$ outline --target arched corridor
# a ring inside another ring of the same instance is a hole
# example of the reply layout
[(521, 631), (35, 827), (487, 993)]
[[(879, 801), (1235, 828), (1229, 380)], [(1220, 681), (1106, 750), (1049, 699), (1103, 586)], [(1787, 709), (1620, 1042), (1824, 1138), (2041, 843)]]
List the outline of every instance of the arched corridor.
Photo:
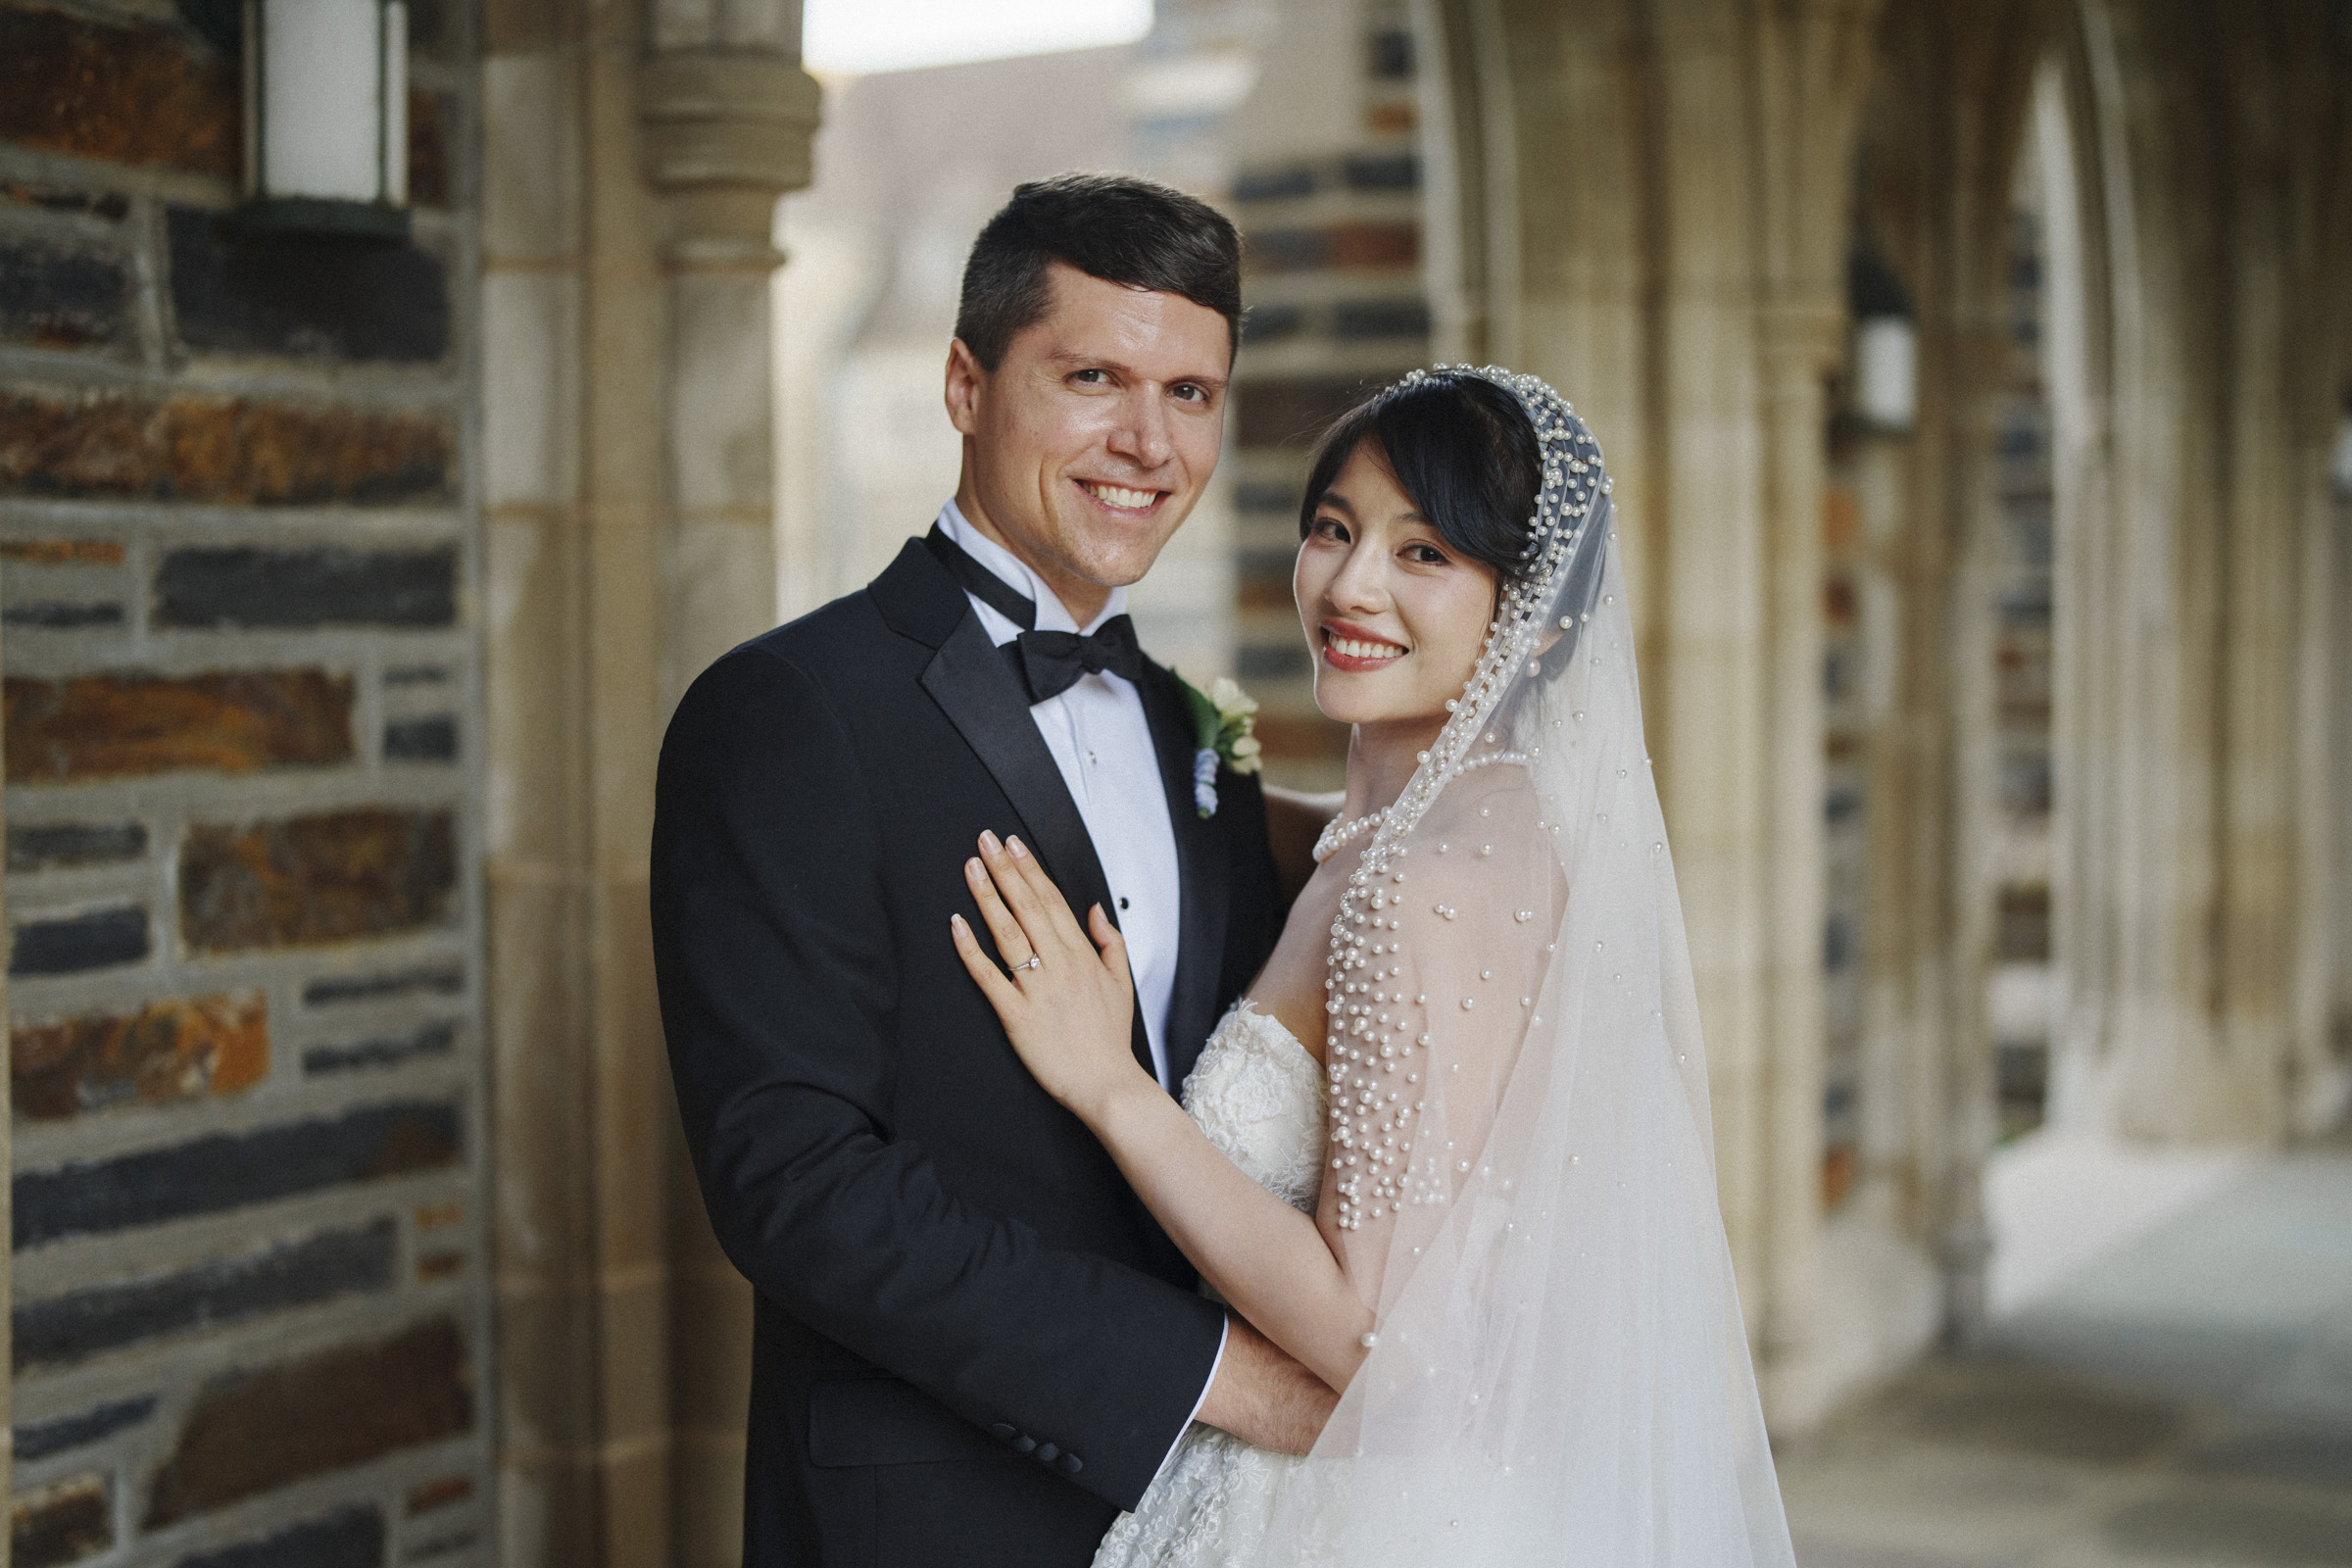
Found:
[[(407, 0), (403, 94), (378, 95), (385, 170), (406, 135), (404, 238), (278, 249), (242, 238), (240, 7), (152, 0), (0, 0), (0, 653), (7, 661), (16, 1560), (153, 1568), (219, 1562), (718, 1568), (736, 1561), (751, 1309), (680, 1159), (645, 928), (654, 761), (676, 694), (719, 651), (856, 583), (929, 518), (954, 439), (932, 421), (961, 246), (1011, 179), (1070, 162), (1157, 173), (1216, 201), (1246, 232), (1248, 322), (1218, 486), (1135, 607), (1148, 647), (1258, 693), (1272, 776), (1327, 785), (1339, 755), (1303, 680), (1289, 584), (1304, 437), (1362, 387), (1433, 359), (1503, 362), (1560, 386), (1610, 452), (1649, 733), (1699, 979), (1723, 1203), (1769, 1417), (1825, 1568), (2024, 1560), (2031, 1533), (2100, 1555), (2229, 1557), (2210, 1533), (2259, 1502), (2248, 1561), (2344, 1563), (2340, 1464), (2303, 1492), (2307, 1421), (2345, 1424), (2341, 1125), (2352, 1087), (2352, 4), (2344, 0), (1160, 0), (1140, 42), (846, 80), (804, 70), (800, 0)], [(2221, 1475), (2207, 1513), (2131, 1509)]]

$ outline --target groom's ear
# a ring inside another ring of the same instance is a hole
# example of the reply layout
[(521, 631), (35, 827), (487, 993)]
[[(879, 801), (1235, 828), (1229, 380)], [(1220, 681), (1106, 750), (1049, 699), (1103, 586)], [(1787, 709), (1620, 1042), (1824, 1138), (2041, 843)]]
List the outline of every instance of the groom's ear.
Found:
[(951, 341), (945, 372), (944, 402), (952, 424), (961, 435), (970, 436), (978, 432), (979, 401), (984, 393), (988, 375), (963, 340), (956, 338)]

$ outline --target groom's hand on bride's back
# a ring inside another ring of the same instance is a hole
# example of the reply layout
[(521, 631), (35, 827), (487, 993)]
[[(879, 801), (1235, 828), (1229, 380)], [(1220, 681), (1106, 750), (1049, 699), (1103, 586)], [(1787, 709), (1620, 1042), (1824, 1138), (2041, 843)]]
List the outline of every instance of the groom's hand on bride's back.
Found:
[(1306, 1454), (1335, 1408), (1339, 1395), (1301, 1364), (1238, 1316), (1229, 1314), (1229, 1330), (1223, 1354), (1197, 1418), (1262, 1448), (1293, 1454)]

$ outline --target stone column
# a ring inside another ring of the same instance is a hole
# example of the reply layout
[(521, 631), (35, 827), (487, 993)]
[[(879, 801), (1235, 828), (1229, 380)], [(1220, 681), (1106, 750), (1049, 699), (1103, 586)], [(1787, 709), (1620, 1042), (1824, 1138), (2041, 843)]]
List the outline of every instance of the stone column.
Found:
[(2325, 1063), (2326, 903), (2306, 888), (2327, 855), (2326, 761), (2305, 738), (2327, 664), (2313, 657), (2328, 607), (2308, 581), (2324, 565), (2325, 477), (2339, 365), (2324, 345), (2342, 291), (2340, 222), (2328, 217), (2342, 177), (2348, 52), (2327, 7), (2314, 3), (2208, 12), (2161, 0), (2082, 0), (2076, 42), (2084, 202), (2105, 252), (2095, 260), (2093, 381), (2110, 389), (2109, 417), (2088, 439), (2104, 444), (2113, 490), (2082, 513), (2074, 545), (2084, 638), (2114, 649), (2112, 663), (2083, 658), (2060, 704), (2115, 713), (2112, 739), (2077, 748), (2084, 811), (2072, 822), (2070, 864), (2081, 887), (2070, 979), (2106, 990), (2107, 1004), (2075, 1008), (2067, 1050), (2087, 1067), (2094, 1113), (2131, 1138), (2266, 1143), (2285, 1135)]
[[(772, 244), (777, 199), (808, 182), (820, 89), (799, 64), (799, 3), (663, 3), (657, 13), (658, 49), (640, 64), (637, 84), (645, 176), (659, 197), (662, 225), (662, 307), (667, 328), (663, 485), (665, 511), (661, 569), (665, 616), (658, 711), (663, 720), (686, 685), (728, 648), (774, 625), (777, 608), (773, 274), (784, 259)], [(682, 1568), (720, 1568), (740, 1560), (744, 1409), (751, 1374), (752, 1291), (718, 1248), (677, 1135), (665, 1072), (657, 1049), (654, 1097), (667, 1158), (673, 1560)]]
[(498, 1188), (502, 1563), (581, 1565), (732, 1562), (737, 1546), (741, 1411), (748, 1380), (748, 1292), (717, 1256), (684, 1177), (652, 981), (646, 911), (653, 778), (662, 729), (680, 687), (713, 653), (770, 624), (774, 574), (769, 533), (768, 238), (775, 197), (806, 174), (814, 87), (797, 68), (798, 8), (787, 4), (634, 7), (489, 0), (486, 22), (484, 354), (488, 513), (489, 883)]
[(1445, 184), (1460, 275), (1438, 312), (1481, 351), (1552, 379), (1591, 420), (1610, 457), (1640, 647), (1648, 733), (1684, 893), (1713, 1087), (1719, 1187), (1772, 1420), (1785, 1431), (1817, 1418), (1832, 1393), (1811, 1296), (1819, 1223), (1822, 868), (1819, 589), (1824, 382), (1837, 354), (1848, 156), (1867, 71), (1875, 3), (1839, 0), (1774, 8), (1633, 1), (1431, 0), (1425, 29), (1444, 53), (1443, 139), (1455, 147), (1458, 177)]

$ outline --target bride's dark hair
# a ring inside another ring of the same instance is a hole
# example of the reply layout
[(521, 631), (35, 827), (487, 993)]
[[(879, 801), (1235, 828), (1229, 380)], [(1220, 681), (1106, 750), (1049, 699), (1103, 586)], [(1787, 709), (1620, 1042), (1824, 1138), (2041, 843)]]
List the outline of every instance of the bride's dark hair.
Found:
[(1335, 421), (1320, 441), (1301, 503), (1299, 525), (1302, 540), (1311, 531), (1319, 502), (1352, 453), (1366, 442), (1377, 450), (1399, 486), (1444, 539), (1458, 552), (1494, 569), (1507, 582), (1528, 568), (1529, 522), (1541, 480), (1539, 446), (1527, 416), (1511, 393), (1484, 376), (1439, 369), (1378, 391)]

